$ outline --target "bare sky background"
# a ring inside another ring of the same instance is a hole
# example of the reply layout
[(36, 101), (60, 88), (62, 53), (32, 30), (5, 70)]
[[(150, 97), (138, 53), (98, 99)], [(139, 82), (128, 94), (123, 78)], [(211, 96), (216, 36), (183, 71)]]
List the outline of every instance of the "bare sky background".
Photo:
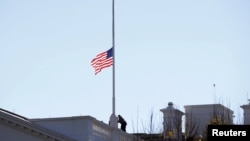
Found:
[[(116, 54), (116, 114), (121, 114), (128, 122), (127, 131), (133, 133), (138, 124), (139, 131), (143, 128), (141, 123), (147, 121), (152, 110), (158, 122), (162, 119), (162, 114), (159, 110), (166, 107), (169, 101), (173, 102), (177, 108), (183, 111), (185, 105), (207, 104), (220, 103), (232, 109), (235, 113), (235, 120), (242, 119), (242, 110), (239, 105), (246, 104), (249, 97), (250, 87), (250, 0), (211, 0), (207, 1), (191, 0), (116, 0), (115, 6)], [(106, 68), (96, 76), (90, 62), (98, 54), (112, 47), (112, 0), (42, 0), (38, 1), (30, 0), (0, 0), (0, 107), (29, 118), (40, 118), (90, 115), (103, 122), (108, 123), (112, 110), (112, 68)]]

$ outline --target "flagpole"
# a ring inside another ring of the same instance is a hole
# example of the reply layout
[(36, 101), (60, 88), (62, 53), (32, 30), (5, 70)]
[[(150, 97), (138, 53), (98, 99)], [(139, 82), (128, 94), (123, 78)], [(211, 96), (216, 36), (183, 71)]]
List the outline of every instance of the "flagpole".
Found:
[(113, 127), (118, 127), (117, 118), (115, 114), (115, 7), (114, 9), (115, 5), (114, 7), (115, 3), (114, 0), (112, 0), (112, 40), (113, 56), (113, 73), (112, 71), (113, 75), (113, 85), (112, 89), (113, 87), (112, 103), (112, 115), (111, 113), (109, 124)]
[(114, 15), (115, 17), (114, 12), (115, 14), (114, 9), (114, 0), (113, 0), (112, 7), (112, 38), (113, 54), (113, 93), (112, 104), (113, 102), (112, 106), (113, 104), (112, 109), (112, 113), (115, 114), (115, 24)]

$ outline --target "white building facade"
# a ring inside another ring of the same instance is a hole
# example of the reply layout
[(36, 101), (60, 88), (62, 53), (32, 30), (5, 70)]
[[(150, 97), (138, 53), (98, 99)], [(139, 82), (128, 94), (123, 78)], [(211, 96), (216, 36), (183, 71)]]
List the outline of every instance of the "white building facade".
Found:
[(132, 135), (124, 132), (118, 128), (112, 127), (90, 116), (83, 116), (67, 117), (53, 118), (33, 119), (29, 119), (3, 109), (0, 109), (0, 141), (136, 141), (140, 140)]

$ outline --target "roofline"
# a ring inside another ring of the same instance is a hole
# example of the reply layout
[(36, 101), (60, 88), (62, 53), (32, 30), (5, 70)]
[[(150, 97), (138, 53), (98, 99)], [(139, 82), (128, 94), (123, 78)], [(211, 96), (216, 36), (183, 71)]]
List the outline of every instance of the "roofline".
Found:
[(222, 104), (218, 103), (219, 104), (207, 104), (193, 105), (184, 105), (184, 109), (186, 107), (194, 107), (199, 106), (200, 107), (213, 106), (222, 106), (227, 108), (229, 107), (227, 107)]
[(2, 121), (8, 124), (10, 124), (18, 127), (22, 127), (23, 130), (27, 129), (25, 130), (29, 131), (38, 133), (37, 134), (37, 135), (42, 136), (48, 138), (53, 138), (54, 140), (71, 141), (77, 141), (67, 136), (65, 136), (59, 133), (46, 128), (44, 128), (33, 123), (30, 120), (19, 115), (8, 111), (3, 109), (0, 109), (0, 121)]
[(70, 117), (60, 117), (46, 118), (34, 118), (29, 120), (31, 121), (35, 121), (33, 122), (40, 121), (52, 121), (65, 120), (69, 120), (80, 119), (84, 119), (97, 120), (93, 117), (89, 116), (72, 116)]
[(3, 112), (10, 115), (23, 119), (28, 121), (28, 118), (25, 117), (17, 114), (4, 109), (0, 108), (0, 112)]
[(199, 107), (197, 106), (201, 107), (212, 106), (221, 106), (229, 110), (233, 113), (235, 112), (231, 109), (227, 107), (222, 104), (218, 103), (219, 104), (208, 104), (194, 105), (185, 105), (184, 108), (189, 107)]

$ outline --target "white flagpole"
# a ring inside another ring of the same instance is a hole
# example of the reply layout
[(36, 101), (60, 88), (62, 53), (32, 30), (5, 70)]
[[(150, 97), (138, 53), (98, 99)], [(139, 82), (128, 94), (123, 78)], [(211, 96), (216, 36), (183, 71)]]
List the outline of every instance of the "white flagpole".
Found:
[(113, 0), (112, 9), (112, 39), (113, 53), (113, 100), (112, 98), (113, 102), (113, 109), (112, 111), (114, 115), (115, 113), (115, 24), (114, 15), (115, 17), (114, 12), (114, 0)]
[(113, 89), (112, 104), (112, 115), (111, 113), (109, 124), (113, 127), (118, 127), (117, 118), (115, 114), (115, 11), (114, 7), (115, 3), (114, 0), (112, 2), (112, 39), (113, 55)]

